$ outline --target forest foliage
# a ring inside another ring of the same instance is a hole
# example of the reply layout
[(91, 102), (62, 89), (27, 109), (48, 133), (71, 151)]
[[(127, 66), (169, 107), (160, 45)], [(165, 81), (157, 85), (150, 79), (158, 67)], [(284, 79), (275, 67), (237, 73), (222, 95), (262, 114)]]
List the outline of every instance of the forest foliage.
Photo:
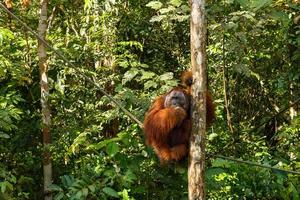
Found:
[[(298, 175), (237, 163), (214, 157), (213, 154), (238, 158), (289, 170), (300, 171), (300, 120), (299, 116), (300, 86), (300, 6), (299, 0), (207, 0), (206, 8), (208, 29), (207, 48), (207, 58), (208, 84), (216, 106), (216, 121), (207, 132), (206, 187), (207, 199), (300, 199), (300, 180)], [(48, 3), (48, 16), (47, 41), (66, 56), (80, 72), (90, 77), (141, 121), (154, 98), (176, 86), (181, 72), (190, 67), (189, 3), (182, 0), (161, 0), (157, 1), (135, 0), (55, 0)], [(48, 50), (49, 75), (52, 143), (50, 147), (53, 163), (53, 184), (51, 188), (55, 200), (66, 199), (121, 199), (125, 200), (142, 199), (187, 199), (187, 163), (161, 166), (152, 149), (146, 146), (141, 128), (127, 116), (103, 94), (71, 68), (53, 51)], [(37, 49), (37, 39), (0, 8), (0, 199), (43, 199), (41, 112), (39, 75)], [(38, 24), (39, 1), (33, 1), (25, 5), (18, 1), (13, 1), (12, 11), (36, 31)]]

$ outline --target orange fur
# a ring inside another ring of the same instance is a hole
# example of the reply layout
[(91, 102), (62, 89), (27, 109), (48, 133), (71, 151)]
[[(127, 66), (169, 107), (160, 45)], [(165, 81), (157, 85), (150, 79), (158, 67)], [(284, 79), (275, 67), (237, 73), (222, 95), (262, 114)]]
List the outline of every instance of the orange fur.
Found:
[[(187, 71), (182, 74), (181, 79), (181, 83), (182, 87), (177, 87), (173, 89), (169, 92), (155, 99), (152, 105), (148, 111), (145, 116), (144, 123), (144, 129), (146, 144), (152, 146), (155, 152), (162, 163), (170, 161), (178, 161), (187, 156), (188, 152), (189, 141), (191, 130), (190, 110), (189, 105), (186, 110), (182, 107), (165, 107), (166, 98), (172, 91), (176, 91), (184, 93), (184, 97), (190, 101), (191, 90), (192, 80), (192, 73), (189, 71)], [(207, 108), (207, 128), (211, 125), (215, 117), (214, 112), (215, 110), (210, 93), (208, 91), (206, 96)]]
[(181, 84), (186, 87), (189, 87), (189, 90), (193, 82), (193, 78), (192, 73), (191, 71), (184, 71), (181, 75)]
[(164, 163), (164, 162), (173, 160), (178, 161), (186, 155), (188, 150), (187, 147), (187, 145), (183, 144), (181, 144), (174, 147), (170, 148), (162, 146), (153, 146), (153, 147), (155, 151), (158, 155), (161, 162)]
[[(144, 128), (146, 143), (154, 148), (155, 152), (159, 158), (162, 163), (173, 160), (179, 160), (183, 158), (187, 153), (187, 145), (189, 137), (190, 129), (186, 124), (191, 122), (186, 120), (189, 116), (187, 111), (180, 107), (171, 107), (165, 108), (164, 105), (165, 98), (171, 91), (164, 95), (157, 98), (152, 105), (149, 110), (146, 114), (144, 122)], [(185, 90), (176, 88), (172, 90)], [(182, 138), (186, 138), (183, 141)]]
[[(211, 126), (213, 122), (215, 119), (215, 107), (213, 103), (212, 96), (211, 98), (211, 94), (207, 89), (206, 98), (207, 110), (206, 117), (207, 127)], [(191, 88), (193, 81), (193, 76), (191, 71), (186, 71), (182, 73), (181, 78), (181, 85), (185, 87), (189, 92), (190, 95), (191, 93)]]

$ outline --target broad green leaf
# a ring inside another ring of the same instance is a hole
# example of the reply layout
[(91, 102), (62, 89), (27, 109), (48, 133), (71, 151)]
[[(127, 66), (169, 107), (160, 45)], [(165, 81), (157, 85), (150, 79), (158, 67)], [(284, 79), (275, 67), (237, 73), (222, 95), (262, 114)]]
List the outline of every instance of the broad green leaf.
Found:
[(299, 190), (298, 192), (295, 186), (291, 181), (289, 184), (289, 188), (288, 189), (289, 191), (292, 195), (294, 200), (299, 200), (300, 198)]
[(71, 200), (72, 199), (76, 200), (79, 199), (77, 200), (82, 199), (83, 195), (83, 192), (82, 191), (78, 191), (75, 195), (71, 196)]
[(168, 80), (173, 79), (173, 73), (172, 72), (169, 72), (165, 73), (160, 76), (160, 80), (163, 81), (164, 81)]
[(129, 168), (126, 172), (124, 177), (126, 181), (131, 182), (132, 182), (138, 178), (136, 176)]
[(243, 15), (243, 16), (253, 22), (256, 22), (256, 20), (252, 14), (253, 13), (248, 12)]
[(208, 140), (211, 141), (219, 135), (216, 133), (212, 133), (208, 135)]
[(8, 103), (7, 101), (3, 101), (1, 102), (0, 103), (0, 108), (6, 108), (6, 107)]
[(88, 196), (88, 189), (87, 188), (83, 188), (82, 191), (83, 196), (86, 197)]
[(182, 1), (180, 0), (170, 0), (170, 2), (173, 6), (178, 7), (182, 4)]
[(144, 85), (145, 90), (147, 90), (152, 87), (155, 88), (157, 88), (158, 84), (155, 82), (151, 80), (149, 81), (147, 81)]
[(63, 191), (61, 187), (55, 184), (53, 184), (49, 186), (48, 189), (52, 191)]
[(176, 9), (172, 6), (168, 6), (170, 7), (160, 9), (159, 12), (162, 14), (166, 14), (170, 12), (175, 10)]
[(7, 189), (8, 187), (9, 191), (13, 191), (13, 186), (10, 182), (6, 181)]
[(231, 21), (225, 24), (225, 28), (228, 30), (232, 29), (235, 30), (238, 28), (238, 24)]
[(6, 40), (13, 39), (14, 37), (13, 32), (8, 29), (4, 28), (1, 28), (0, 26), (0, 43), (1, 45), (3, 41)]
[(114, 189), (109, 187), (105, 187), (104, 189), (103, 187), (103, 192), (108, 195), (112, 197), (118, 198), (120, 196), (118, 194)]
[(155, 10), (157, 10), (161, 8), (163, 4), (159, 1), (151, 1), (147, 4), (146, 5), (146, 6), (151, 8)]
[(0, 189), (1, 187), (0, 194), (2, 193), (6, 193), (7, 191), (7, 183), (10, 183), (7, 181), (1, 181), (0, 184)]
[[(112, 138), (114, 139), (106, 140), (105, 140), (95, 145), (94, 146), (95, 149), (99, 149), (104, 147), (105, 146), (106, 146), (112, 142), (113, 141), (118, 141), (121, 139), (117, 138)], [(89, 149), (88, 147), (87, 149)]]
[(128, 68), (129, 64), (127, 60), (122, 60), (124, 61), (119, 61), (118, 63), (120, 67), (125, 68), (125, 69)]
[(73, 176), (65, 175), (61, 177), (62, 182), (65, 187), (70, 187), (74, 182), (74, 177)]
[(91, 0), (84, 0), (84, 8), (85, 10), (90, 8), (91, 6)]
[(113, 142), (111, 143), (109, 143), (106, 147), (106, 152), (111, 156), (112, 156), (119, 152), (119, 147), (117, 143)]
[(167, 17), (167, 15), (160, 15), (158, 16), (153, 16), (150, 20), (150, 22), (159, 22), (163, 20), (163, 19)]
[(176, 15), (170, 18), (170, 19), (180, 22), (186, 21), (190, 18), (189, 17), (188, 15)]
[(6, 191), (6, 181), (2, 182), (0, 182), (1, 192), (1, 193), (5, 193)]
[(96, 189), (97, 188), (93, 185), (89, 185), (88, 188), (92, 193), (94, 193)]
[(264, 7), (268, 6), (272, 4), (272, 0), (237, 0), (238, 3), (243, 7), (250, 8), (256, 11)]
[(250, 0), (235, 0), (243, 7), (249, 7), (251, 5)]
[(130, 200), (128, 193), (128, 192), (125, 188), (122, 192), (118, 192), (120, 193), (118, 194), (122, 196), (122, 200)]
[[(300, 45), (300, 37), (299, 35), (296, 39), (296, 41), (299, 47)], [(299, 52), (298, 55), (299, 57)]]
[(94, 144), (87, 146), (87, 148), (85, 149), (90, 150), (98, 150), (108, 145), (109, 143), (114, 142), (121, 141), (122, 139), (122, 137), (114, 137), (116, 138), (107, 139), (100, 142), (96, 144)]
[(139, 72), (139, 71), (135, 69), (132, 69), (128, 71), (124, 74), (123, 80), (122, 78), (122, 83), (123, 85), (127, 83), (127, 82), (132, 80)]
[(253, 0), (252, 6), (251, 6), (254, 10), (258, 10), (264, 7), (268, 6), (272, 4), (272, 0)]
[(143, 71), (145, 72), (142, 72), (141, 80), (145, 80), (153, 78), (155, 75), (155, 73), (151, 72)]
[(54, 196), (54, 200), (59, 200), (63, 199), (64, 195), (64, 193), (62, 192), (60, 192)]
[(7, 134), (5, 133), (0, 133), (0, 138), (4, 138), (7, 139), (11, 137)]

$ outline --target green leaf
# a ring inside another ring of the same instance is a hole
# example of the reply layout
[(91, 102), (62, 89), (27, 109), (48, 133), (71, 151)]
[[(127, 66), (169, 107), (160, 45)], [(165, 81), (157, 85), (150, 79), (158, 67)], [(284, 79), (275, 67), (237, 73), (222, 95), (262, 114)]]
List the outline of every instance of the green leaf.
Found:
[(163, 20), (163, 19), (167, 17), (167, 15), (160, 15), (158, 16), (153, 16), (150, 20), (150, 22), (159, 22)]
[(163, 81), (164, 81), (168, 80), (173, 79), (173, 73), (172, 72), (169, 72), (165, 73), (160, 76), (160, 80)]
[(0, 26), (0, 44), (2, 44), (4, 40), (9, 40), (10, 38), (10, 40), (14, 38), (13, 32), (8, 29), (4, 28), (1, 28)]
[(108, 195), (112, 197), (118, 198), (119, 196), (117, 192), (113, 189), (109, 187), (105, 187), (104, 189), (103, 187), (103, 192)]
[(179, 7), (182, 3), (182, 1), (180, 0), (170, 0), (170, 4), (171, 4), (176, 7)]
[(243, 7), (249, 7), (250, 5), (250, 1), (248, 0), (237, 0), (238, 3)]
[[(299, 35), (296, 39), (297, 45), (300, 46), (300, 37)], [(299, 56), (299, 53), (298, 54)]]
[(64, 193), (63, 192), (59, 192), (58, 194), (54, 196), (54, 200), (59, 200), (63, 199), (64, 195)]
[(111, 143), (109, 143), (106, 147), (106, 152), (111, 156), (112, 156), (119, 152), (119, 147), (117, 143), (113, 142)]
[(1, 192), (2, 193), (4, 193), (8, 191), (12, 191), (13, 190), (13, 186), (10, 182), (6, 181), (2, 181), (4, 182), (0, 182)]
[(6, 185), (5, 182), (0, 182), (1, 192), (1, 193), (5, 193), (6, 189)]
[(53, 184), (51, 185), (47, 188), (51, 191), (63, 191), (61, 187), (57, 185)]
[(288, 189), (292, 195), (294, 200), (299, 200), (300, 199), (300, 195), (295, 186), (293, 183), (289, 183), (289, 188)]
[(100, 142), (96, 144), (89, 145), (87, 148), (87, 150), (92, 150), (90, 149), (97, 150), (98, 150), (108, 145), (109, 143), (114, 142), (120, 141), (122, 138), (117, 137), (117, 138), (108, 139)]
[(5, 133), (0, 133), (0, 138), (4, 138), (7, 139), (11, 137), (7, 134)]
[(70, 187), (74, 182), (75, 181), (73, 176), (65, 175), (61, 177), (62, 182), (65, 187)]
[(120, 67), (125, 68), (125, 69), (128, 68), (129, 64), (127, 60), (122, 60), (124, 61), (119, 61), (118, 63)]
[(7, 101), (4, 101), (0, 102), (0, 108), (6, 108), (8, 103)]
[(170, 12), (175, 10), (176, 9), (172, 6), (167, 7), (169, 8), (163, 8), (158, 11), (162, 14), (166, 14)]
[(238, 3), (243, 7), (253, 9), (255, 11), (256, 11), (264, 7), (266, 7), (272, 4), (272, 0), (237, 0)]
[(128, 169), (125, 174), (124, 178), (126, 181), (131, 183), (137, 179), (136, 175), (129, 169)]
[(10, 182), (6, 181), (5, 180), (6, 184), (6, 185), (9, 190), (9, 191), (13, 191), (13, 186)]
[(155, 82), (151, 80), (149, 81), (147, 81), (144, 85), (145, 90), (146, 90), (152, 87), (155, 88), (157, 88), (158, 84)]
[(216, 159), (214, 159), (212, 163), (212, 166), (215, 167), (228, 167), (226, 168), (230, 167), (230, 163), (228, 161), (218, 158)]
[(224, 172), (224, 169), (220, 168), (216, 167), (218, 168), (212, 167), (214, 168), (208, 168), (205, 172), (205, 176), (208, 177), (212, 177), (217, 174), (220, 174)]
[(151, 1), (147, 4), (146, 5), (146, 6), (151, 8), (155, 10), (159, 10), (162, 6), (163, 4), (161, 2), (157, 1)]
[(141, 80), (145, 80), (153, 78), (155, 75), (155, 73), (151, 72), (143, 71), (145, 72), (142, 72)]
[(139, 72), (139, 71), (135, 69), (132, 69), (128, 71), (124, 74), (124, 76), (122, 80), (122, 84), (125, 85), (127, 82), (132, 80)]
[(275, 20), (280, 21), (284, 27), (287, 27), (289, 24), (291, 19), (290, 19), (288, 14), (284, 12), (278, 11), (274, 11), (271, 13), (271, 17)]
[(84, 0), (84, 9), (87, 10), (85, 9), (90, 9), (91, 5), (91, 1), (89, 0)]
[(88, 188), (92, 193), (94, 193), (96, 189), (97, 188), (93, 185), (89, 185)]
[(272, 4), (272, 0), (253, 0), (252, 6), (251, 6), (254, 10), (258, 10), (264, 7), (266, 7)]
[(174, 20), (180, 22), (186, 21), (190, 18), (189, 17), (188, 15), (176, 15), (172, 17), (169, 19)]
[(88, 189), (87, 188), (83, 188), (82, 191), (83, 196), (86, 197), (88, 196)]
[(83, 195), (82, 191), (78, 191), (76, 194), (71, 197), (71, 199), (77, 200), (78, 198), (78, 200), (81, 199), (82, 199)]
[(125, 189), (121, 192), (118, 193), (122, 196), (122, 200), (130, 200), (128, 193), (129, 192)]
[(208, 135), (208, 140), (211, 141), (215, 138), (219, 136), (218, 135), (217, 133), (212, 133)]

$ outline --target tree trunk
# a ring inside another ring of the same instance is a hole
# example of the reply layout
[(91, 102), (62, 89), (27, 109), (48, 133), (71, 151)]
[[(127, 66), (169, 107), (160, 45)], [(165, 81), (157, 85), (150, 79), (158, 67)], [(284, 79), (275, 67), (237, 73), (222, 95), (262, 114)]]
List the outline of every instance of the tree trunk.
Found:
[(191, 114), (193, 123), (192, 124), (192, 131), (190, 141), (190, 146), (189, 167), (188, 171), (189, 187), (189, 200), (201, 200), (205, 199), (205, 183), (204, 176), (205, 146), (206, 124), (206, 92), (207, 88), (206, 71), (206, 43), (205, 45), (206, 39), (205, 8), (205, 0), (190, 0), (191, 10), (191, 17), (190, 21), (191, 31), (191, 61), (194, 83), (193, 81), (192, 91)]
[[(49, 96), (49, 90), (48, 79), (47, 70), (48, 72), (47, 60), (46, 49), (43, 43), (38, 39), (38, 52), (39, 64), (40, 78), (41, 96), (42, 118), (42, 125), (43, 145), (44, 149), (43, 154), (43, 163), (44, 185), (44, 200), (52, 200), (52, 196), (48, 189), (52, 182), (52, 167), (51, 154), (49, 148), (51, 141), (50, 126), (51, 122), (49, 104), (48, 100)], [(40, 16), (38, 28), (38, 33), (41, 38), (45, 40), (46, 33), (47, 27), (47, 8), (48, 0), (40, 0)]]

